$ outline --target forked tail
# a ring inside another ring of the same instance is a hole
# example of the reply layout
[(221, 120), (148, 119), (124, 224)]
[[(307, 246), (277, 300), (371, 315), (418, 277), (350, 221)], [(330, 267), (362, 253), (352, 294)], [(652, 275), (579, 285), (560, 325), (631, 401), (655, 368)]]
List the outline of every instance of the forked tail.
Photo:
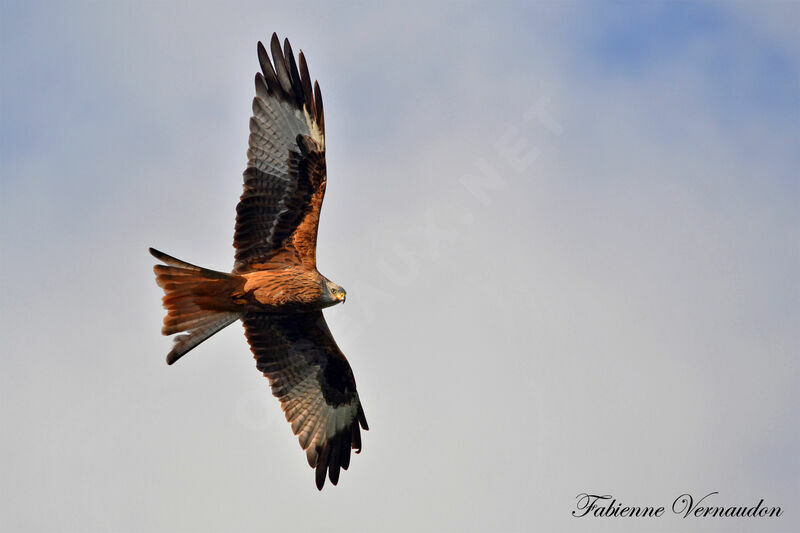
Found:
[(162, 333), (168, 335), (183, 332), (187, 332), (174, 338), (175, 344), (167, 356), (167, 363), (171, 365), (181, 357), (195, 347), (239, 318), (242, 313), (234, 302), (233, 294), (242, 288), (243, 282), (241, 277), (196, 266), (177, 259), (150, 247), (150, 253), (166, 265), (157, 264), (153, 267), (158, 285), (164, 290), (163, 305), (167, 311), (163, 324)]

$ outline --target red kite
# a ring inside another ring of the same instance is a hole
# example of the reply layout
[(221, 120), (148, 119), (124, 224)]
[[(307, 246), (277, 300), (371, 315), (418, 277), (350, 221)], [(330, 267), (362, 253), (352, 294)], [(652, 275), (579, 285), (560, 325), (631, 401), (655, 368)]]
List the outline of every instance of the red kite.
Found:
[(238, 204), (234, 238), (235, 262), (232, 273), (219, 272), (192, 265), (151, 248), (149, 252), (163, 263), (154, 267), (158, 285), (164, 290), (163, 304), (167, 311), (162, 332), (165, 336), (179, 333), (166, 360), (170, 364), (237, 319), (241, 319), (258, 368), (266, 376), (312, 468), (316, 469), (316, 487), (321, 490), (327, 477), (336, 486), (341, 469), (349, 468), (351, 449), (361, 452), (361, 429), (368, 429), (352, 371), (329, 331), (321, 310), (345, 301), (345, 290), (319, 273), (316, 266), (316, 242), (319, 218), (326, 186), (325, 127), (320, 86), (315, 82), (313, 88), (302, 50), (297, 65), (288, 39), (282, 47), (276, 34), (272, 34), (270, 59), (261, 41), (257, 48), (261, 70), (255, 77), (256, 94), (252, 106), (247, 168), (244, 172), (244, 189)]

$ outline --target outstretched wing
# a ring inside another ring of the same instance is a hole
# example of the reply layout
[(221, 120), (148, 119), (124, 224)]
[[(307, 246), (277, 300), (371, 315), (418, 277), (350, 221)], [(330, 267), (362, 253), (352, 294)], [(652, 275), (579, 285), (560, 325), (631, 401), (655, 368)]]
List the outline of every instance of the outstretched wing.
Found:
[(326, 181), (323, 105), (319, 86), (315, 81), (313, 92), (306, 62), (301, 50), (299, 57), (299, 71), (288, 39), (282, 50), (277, 35), (273, 34), (271, 42), (272, 63), (261, 41), (258, 45), (258, 56), (262, 71), (255, 75), (256, 96), (253, 101), (248, 154), (248, 166), (244, 173), (244, 189), (238, 205), (234, 241), (236, 251), (234, 271), (241, 272), (256, 270), (269, 261), (277, 261), (315, 266), (316, 241), (319, 217)]
[(361, 447), (360, 427), (367, 431), (368, 426), (357, 392), (353, 373), (346, 359), (337, 346), (320, 311), (310, 313), (287, 315), (248, 313), (243, 318), (245, 332), (260, 371), (268, 378), (274, 395), (279, 398), (286, 417), (306, 454), (309, 465), (316, 470), (316, 485), (321, 491), (327, 474), (333, 485), (337, 484), (341, 468), (345, 470), (349, 467), (351, 448), (360, 453)]

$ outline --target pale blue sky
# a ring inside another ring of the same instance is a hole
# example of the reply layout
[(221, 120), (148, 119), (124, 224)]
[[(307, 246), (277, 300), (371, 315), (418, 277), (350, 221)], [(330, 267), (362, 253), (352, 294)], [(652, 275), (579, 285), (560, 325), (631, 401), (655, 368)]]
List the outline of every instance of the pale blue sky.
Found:
[[(797, 530), (800, 339), (800, 4), (787, 2), (431, 3), (404, 5), (277, 3), (5, 3), (0, 6), (0, 338), (2, 350), (0, 529), (11, 531), (753, 531)], [(148, 245), (213, 269), (231, 268), (234, 212), (244, 167), (257, 43), (275, 31), (305, 53), (325, 96), (329, 179), (319, 238), (319, 270), (348, 289), (348, 304), (325, 313), (333, 333), (352, 364), (371, 429), (338, 486), (317, 493), (312, 474), (236, 323), (171, 368), (163, 361), (171, 342), (159, 334), (162, 312)], [(723, 505), (754, 505), (760, 498), (787, 511), (778, 521), (682, 520), (673, 516), (646, 523), (571, 518), (577, 493), (611, 493), (631, 505), (666, 505), (686, 490), (701, 496), (716, 489)]]

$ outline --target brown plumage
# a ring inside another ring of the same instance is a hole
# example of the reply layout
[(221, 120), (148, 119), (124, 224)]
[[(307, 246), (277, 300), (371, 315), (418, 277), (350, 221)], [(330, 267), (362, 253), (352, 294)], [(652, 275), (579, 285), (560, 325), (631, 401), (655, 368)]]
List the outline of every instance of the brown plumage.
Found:
[(361, 429), (368, 429), (350, 366), (336, 344), (324, 320), (322, 309), (344, 301), (345, 291), (320, 274), (316, 267), (316, 243), (320, 212), (326, 185), (324, 117), (320, 87), (315, 81), (312, 87), (305, 56), (299, 52), (299, 69), (287, 39), (282, 46), (274, 33), (270, 45), (272, 61), (260, 41), (257, 50), (261, 71), (255, 75), (256, 96), (253, 101), (247, 167), (244, 173), (243, 191), (238, 205), (234, 237), (235, 261), (232, 273), (210, 270), (187, 263), (151, 248), (151, 254), (165, 264), (154, 266), (157, 283), (164, 290), (163, 305), (167, 311), (162, 332), (164, 336), (179, 333), (166, 360), (170, 364), (237, 319), (241, 319), (259, 370), (266, 376), (312, 468), (316, 468), (316, 485), (321, 490), (327, 476), (335, 486), (341, 470), (349, 467), (351, 450), (361, 451)]

